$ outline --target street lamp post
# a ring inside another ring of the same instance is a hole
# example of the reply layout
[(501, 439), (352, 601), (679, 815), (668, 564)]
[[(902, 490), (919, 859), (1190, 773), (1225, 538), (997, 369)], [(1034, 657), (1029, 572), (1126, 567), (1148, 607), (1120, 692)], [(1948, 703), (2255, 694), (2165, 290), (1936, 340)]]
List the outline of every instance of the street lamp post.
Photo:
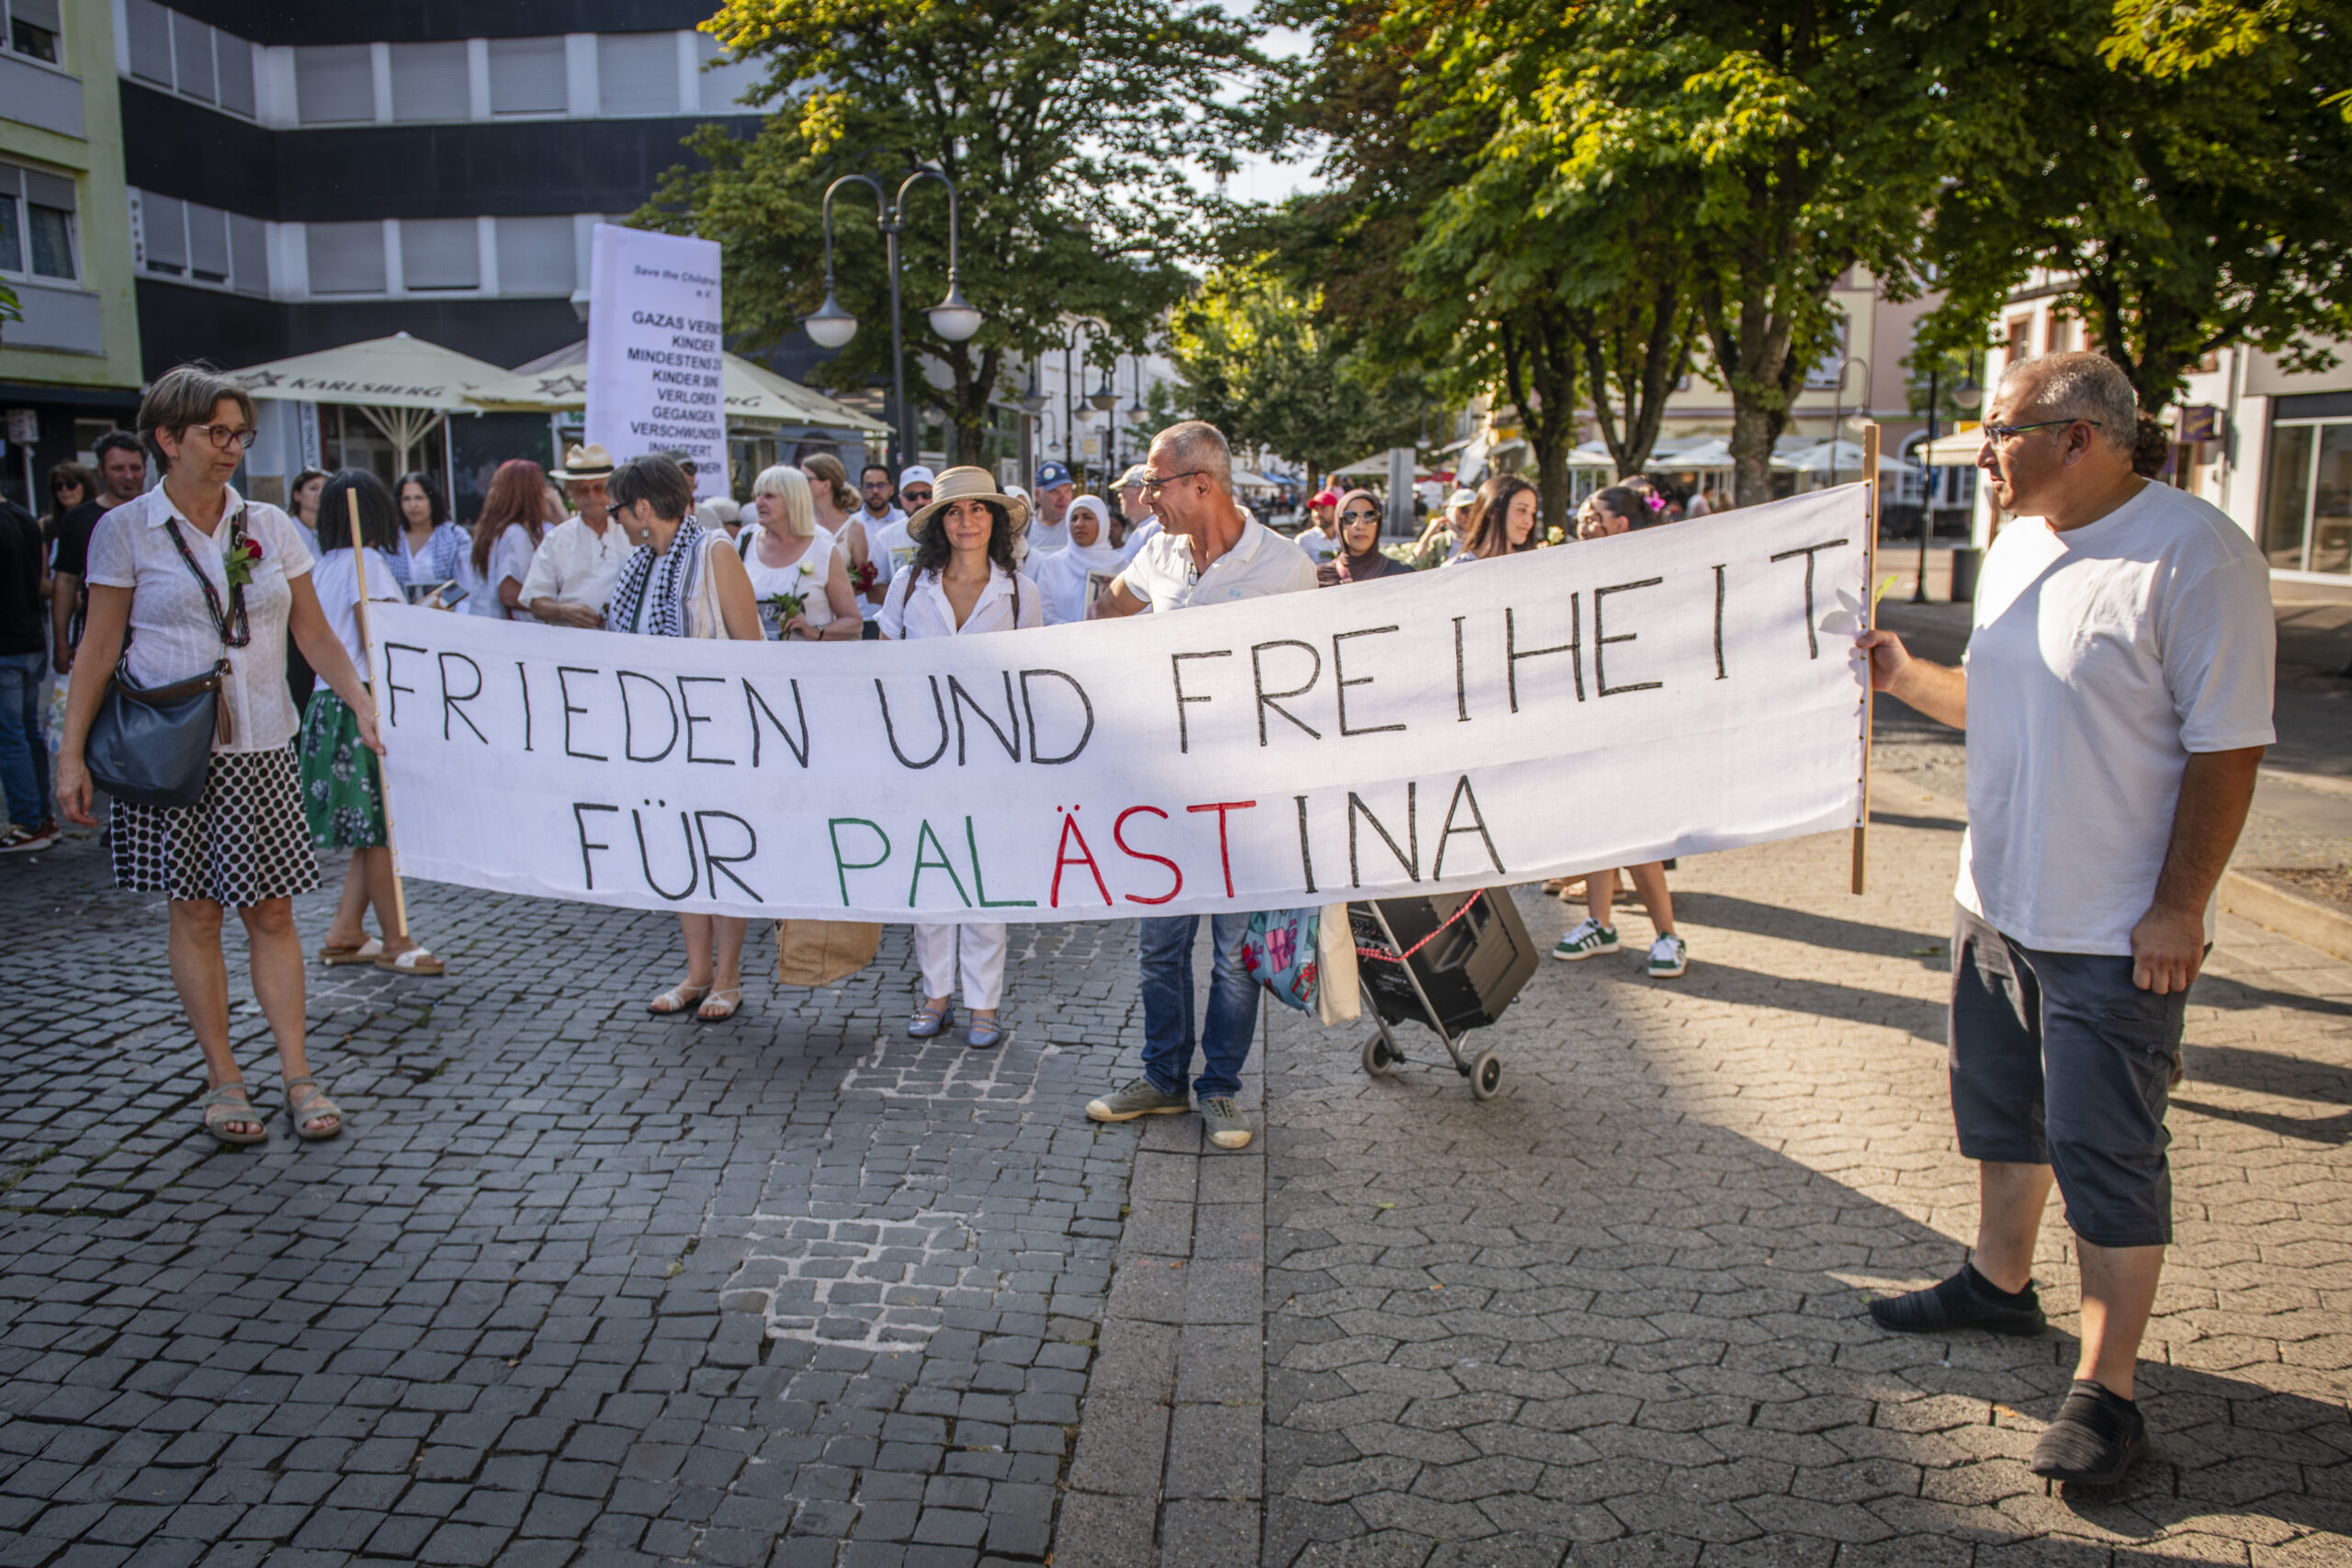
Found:
[(885, 238), (890, 293), (893, 374), (899, 447), (893, 468), (912, 463), (918, 451), (912, 412), (906, 395), (901, 314), (901, 236), (906, 228), (906, 201), (910, 189), (923, 178), (935, 179), (946, 188), (949, 206), (949, 254), (948, 292), (944, 299), (926, 312), (932, 329), (947, 343), (969, 340), (983, 322), (982, 313), (965, 299), (960, 291), (958, 260), (958, 198), (956, 185), (941, 171), (924, 166), (907, 175), (893, 202), (876, 181), (862, 174), (844, 175), (829, 185), (820, 208), (826, 249), (826, 297), (820, 309), (800, 321), (818, 346), (833, 350), (847, 345), (857, 327), (857, 320), (840, 306), (836, 296), (831, 207), (834, 195), (844, 184), (862, 183), (874, 193), (877, 206), (877, 227)]
[(1870, 369), (1867, 360), (1848, 355), (1839, 360), (1833, 389), (1833, 415), (1831, 437), (1830, 485), (1835, 486), (1838, 473), (1838, 445), (1843, 426), (1842, 409), (1843, 388), (1849, 368), (1859, 365), (1864, 372), (1862, 408), (1867, 409)]

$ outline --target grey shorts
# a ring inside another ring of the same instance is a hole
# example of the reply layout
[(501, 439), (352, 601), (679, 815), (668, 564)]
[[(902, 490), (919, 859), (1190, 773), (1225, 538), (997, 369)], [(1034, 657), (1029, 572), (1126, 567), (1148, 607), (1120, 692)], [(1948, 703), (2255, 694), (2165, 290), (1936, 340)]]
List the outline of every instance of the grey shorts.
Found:
[(2023, 947), (1962, 908), (1955, 915), (1949, 1062), (1951, 1090), (1960, 1150), (1972, 1160), (2050, 1165), (2072, 1228), (2084, 1241), (2108, 1247), (2166, 1245), (2173, 1235), (2165, 1116), (2170, 1079), (2182, 1043), (2186, 992), (2159, 996), (2133, 986), (2130, 957), (2049, 953)]

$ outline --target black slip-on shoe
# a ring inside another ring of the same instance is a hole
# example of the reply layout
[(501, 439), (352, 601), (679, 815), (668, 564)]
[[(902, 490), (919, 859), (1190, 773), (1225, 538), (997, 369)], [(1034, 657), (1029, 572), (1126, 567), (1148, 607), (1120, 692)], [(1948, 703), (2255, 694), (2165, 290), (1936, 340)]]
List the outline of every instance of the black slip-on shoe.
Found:
[(1923, 1333), (1971, 1327), (2020, 1337), (2041, 1335), (2048, 1325), (2033, 1284), (2005, 1301), (1972, 1266), (1964, 1263), (1961, 1270), (1939, 1285), (1870, 1303), (1869, 1313), (1879, 1325), (1893, 1332)]
[(2111, 1486), (2120, 1483), (2153, 1450), (2144, 1420), (2135, 1403), (2117, 1396), (2094, 1381), (2077, 1379), (2056, 1418), (2037, 1441), (2030, 1465), (2032, 1473), (2052, 1480), (2090, 1486)]

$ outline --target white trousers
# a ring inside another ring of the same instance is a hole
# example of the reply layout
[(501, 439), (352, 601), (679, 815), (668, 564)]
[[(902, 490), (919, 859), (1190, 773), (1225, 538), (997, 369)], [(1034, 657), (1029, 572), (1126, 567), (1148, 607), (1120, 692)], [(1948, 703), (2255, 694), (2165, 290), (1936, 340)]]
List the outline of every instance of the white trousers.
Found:
[(989, 1010), (999, 1007), (1008, 943), (1007, 927), (1002, 923), (937, 924), (915, 923), (912, 935), (925, 997), (952, 997), (958, 968), (958, 936), (961, 932), (961, 974), (964, 1005), (971, 1010)]

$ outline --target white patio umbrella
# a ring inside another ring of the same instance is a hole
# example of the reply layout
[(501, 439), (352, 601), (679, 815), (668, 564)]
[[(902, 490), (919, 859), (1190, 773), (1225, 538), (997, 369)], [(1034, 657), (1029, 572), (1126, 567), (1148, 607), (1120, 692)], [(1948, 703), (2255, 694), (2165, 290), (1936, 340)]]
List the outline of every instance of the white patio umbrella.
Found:
[(1926, 442), (1913, 448), (1914, 455), (1929, 467), (1974, 467), (1984, 443), (1981, 429), (1970, 428), (1937, 437), (1933, 442)]
[(473, 389), (506, 377), (503, 368), (402, 333), (247, 367), (230, 373), (255, 399), (315, 402), (355, 407), (395, 446), (400, 471), (413, 469), (414, 450), (451, 412), (473, 410), (466, 395)]
[[(729, 423), (811, 425), (854, 430), (864, 434), (888, 434), (887, 423), (731, 353), (722, 355), (722, 399)], [(483, 410), (559, 412), (586, 407), (586, 342), (582, 341), (470, 390), (469, 404)]]
[[(1770, 467), (1781, 471), (1822, 474), (1833, 472), (1859, 474), (1863, 463), (1863, 450), (1860, 444), (1841, 440), (1834, 442), (1825, 442), (1808, 450), (1773, 457)], [(1882, 452), (1879, 460), (1879, 470), (1882, 474), (1908, 472), (1909, 465)]]

